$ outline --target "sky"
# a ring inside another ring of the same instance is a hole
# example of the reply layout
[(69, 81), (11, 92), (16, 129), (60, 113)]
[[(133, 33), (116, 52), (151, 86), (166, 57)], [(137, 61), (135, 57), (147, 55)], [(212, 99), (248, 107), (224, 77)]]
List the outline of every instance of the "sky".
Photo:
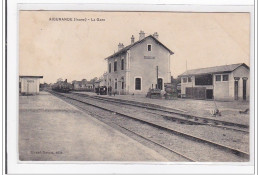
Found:
[[(192, 69), (222, 65), (240, 63), (245, 63), (250, 66), (250, 17), (249, 13), (185, 13), (163, 12), (102, 12), (80, 11), (20, 11), (19, 18), (19, 75), (41, 75), (44, 77), (42, 82), (53, 83), (59, 78), (66, 79), (69, 81), (86, 79), (89, 80), (93, 78), (102, 76), (107, 70), (107, 63), (104, 59), (118, 50), (118, 43), (123, 43), (125, 47), (130, 44), (132, 34), (138, 41), (140, 29), (145, 32), (146, 36), (155, 32), (159, 33), (159, 40), (175, 53), (171, 57), (171, 74), (175, 78), (188, 69)], [(53, 18), (68, 18), (73, 21), (54, 21)], [(105, 20), (97, 22), (97, 18)], [(85, 21), (79, 19), (90, 19)]]

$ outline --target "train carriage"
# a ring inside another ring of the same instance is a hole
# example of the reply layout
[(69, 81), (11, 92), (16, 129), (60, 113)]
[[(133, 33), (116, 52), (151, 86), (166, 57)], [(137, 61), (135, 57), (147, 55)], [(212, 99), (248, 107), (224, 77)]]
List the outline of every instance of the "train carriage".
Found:
[(107, 95), (107, 87), (105, 86), (101, 86), (96, 88), (95, 89), (95, 93), (99, 95)]
[(72, 89), (72, 84), (68, 83), (66, 79), (65, 81), (60, 81), (52, 85), (52, 90), (59, 92), (66, 93), (70, 92)]

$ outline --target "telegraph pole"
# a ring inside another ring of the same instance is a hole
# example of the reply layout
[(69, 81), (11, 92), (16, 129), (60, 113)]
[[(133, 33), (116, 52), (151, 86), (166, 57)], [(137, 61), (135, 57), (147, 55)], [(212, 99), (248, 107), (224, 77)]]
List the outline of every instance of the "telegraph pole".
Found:
[(157, 77), (156, 81), (157, 79), (156, 83), (157, 81), (156, 89), (158, 89), (158, 66), (156, 66), (156, 71), (157, 75), (156, 79)]

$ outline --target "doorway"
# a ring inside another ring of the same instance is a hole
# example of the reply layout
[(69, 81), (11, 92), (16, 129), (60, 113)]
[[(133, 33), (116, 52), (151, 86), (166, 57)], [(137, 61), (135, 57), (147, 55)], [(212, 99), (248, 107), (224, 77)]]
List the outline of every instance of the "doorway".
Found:
[(243, 100), (246, 100), (246, 84), (247, 80), (243, 79)]
[(213, 89), (207, 89), (206, 92), (206, 99), (213, 99)]
[(163, 88), (163, 79), (162, 78), (158, 78), (158, 89), (162, 90)]
[(237, 100), (238, 100), (238, 81), (235, 81), (234, 84), (234, 99)]

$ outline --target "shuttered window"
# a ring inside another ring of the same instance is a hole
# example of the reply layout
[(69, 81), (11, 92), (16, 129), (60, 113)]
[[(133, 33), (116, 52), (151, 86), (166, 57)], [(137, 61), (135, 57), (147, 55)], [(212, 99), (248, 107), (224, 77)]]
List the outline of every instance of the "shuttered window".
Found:
[(115, 61), (114, 64), (114, 72), (118, 71), (117, 70), (117, 61)]
[(141, 90), (141, 78), (136, 78), (135, 81), (135, 90)]
[(122, 82), (122, 86), (121, 89), (124, 89), (124, 82)]
[(122, 59), (121, 62), (121, 70), (124, 70), (124, 59)]
[(109, 63), (109, 73), (111, 73), (111, 63)]
[(115, 89), (117, 89), (117, 79), (115, 79)]

